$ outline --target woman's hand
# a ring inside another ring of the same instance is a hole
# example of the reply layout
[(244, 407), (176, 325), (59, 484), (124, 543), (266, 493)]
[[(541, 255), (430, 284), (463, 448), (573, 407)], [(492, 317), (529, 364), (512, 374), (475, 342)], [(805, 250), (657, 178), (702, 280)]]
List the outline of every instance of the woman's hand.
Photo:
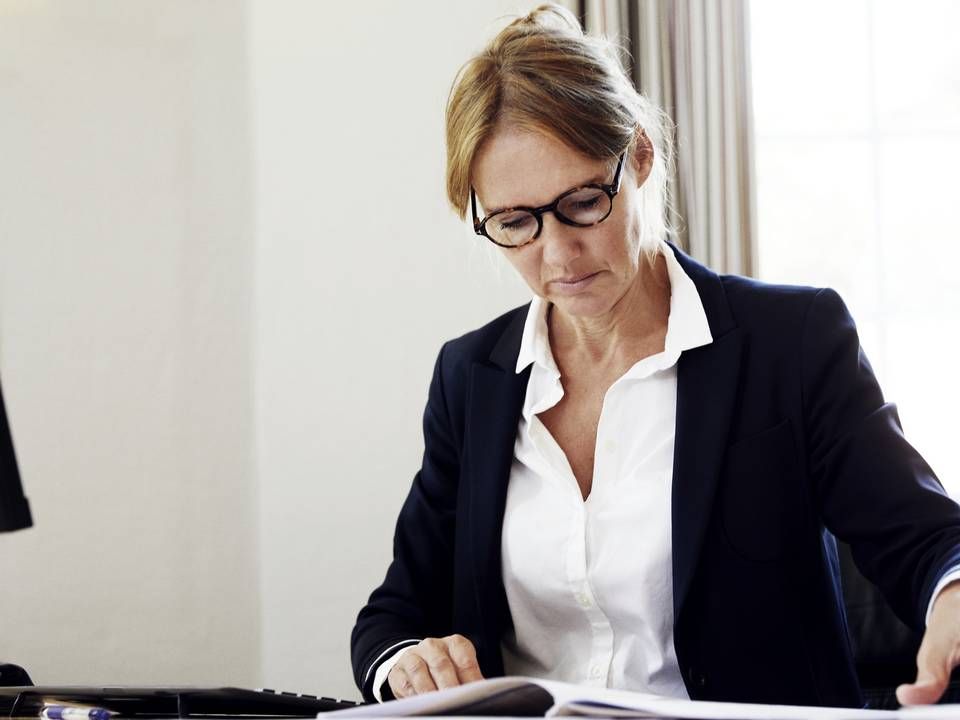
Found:
[(477, 660), (474, 645), (466, 638), (457, 634), (440, 638), (427, 638), (415, 646), (406, 649), (388, 675), (388, 683), (395, 697), (399, 699), (440, 689), (457, 686), (465, 683), (483, 679)]
[(912, 684), (905, 684), (898, 687), (896, 693), (898, 701), (903, 705), (918, 705), (936, 703), (946, 690), (952, 670), (960, 663), (960, 581), (951, 583), (942, 589), (935, 600), (917, 658), (918, 679)]

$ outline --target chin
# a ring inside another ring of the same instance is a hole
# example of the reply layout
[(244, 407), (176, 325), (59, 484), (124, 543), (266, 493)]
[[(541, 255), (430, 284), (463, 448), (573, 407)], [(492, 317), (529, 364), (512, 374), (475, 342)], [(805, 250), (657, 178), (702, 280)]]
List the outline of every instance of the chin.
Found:
[(573, 317), (594, 317), (603, 316), (611, 310), (613, 304), (609, 298), (585, 293), (577, 296), (564, 296), (547, 298), (556, 308), (566, 315)]

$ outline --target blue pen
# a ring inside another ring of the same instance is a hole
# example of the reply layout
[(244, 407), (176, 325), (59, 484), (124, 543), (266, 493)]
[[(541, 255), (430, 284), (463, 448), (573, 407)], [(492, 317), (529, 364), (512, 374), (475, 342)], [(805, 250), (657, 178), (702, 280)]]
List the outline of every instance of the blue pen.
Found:
[(94, 707), (62, 705), (49, 705), (44, 707), (40, 716), (46, 720), (109, 720), (115, 714), (107, 709)]

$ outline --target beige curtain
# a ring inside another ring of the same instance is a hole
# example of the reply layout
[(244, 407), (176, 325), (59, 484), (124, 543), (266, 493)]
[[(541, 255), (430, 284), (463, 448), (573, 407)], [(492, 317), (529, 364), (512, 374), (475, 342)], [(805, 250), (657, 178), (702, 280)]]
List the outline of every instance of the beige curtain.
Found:
[(755, 204), (749, 64), (749, 46), (747, 0), (586, 0), (583, 9), (588, 32), (604, 35), (626, 48), (622, 58), (640, 92), (664, 108), (676, 124), (676, 168), (672, 180), (673, 220), (680, 242), (693, 256), (719, 272), (756, 275)]

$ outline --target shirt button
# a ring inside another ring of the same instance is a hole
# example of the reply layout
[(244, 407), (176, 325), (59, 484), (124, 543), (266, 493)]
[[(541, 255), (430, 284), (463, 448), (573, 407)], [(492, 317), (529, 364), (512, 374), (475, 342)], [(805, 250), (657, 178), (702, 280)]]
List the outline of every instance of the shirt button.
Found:
[(584, 608), (589, 608), (591, 605), (591, 601), (589, 597), (586, 593), (579, 592), (576, 597), (578, 603)]
[(599, 679), (602, 674), (602, 668), (598, 665), (593, 665), (590, 670), (590, 675), (592, 679)]
[(604, 446), (607, 453), (611, 454), (615, 453), (617, 449), (617, 445), (615, 441), (607, 439)]

